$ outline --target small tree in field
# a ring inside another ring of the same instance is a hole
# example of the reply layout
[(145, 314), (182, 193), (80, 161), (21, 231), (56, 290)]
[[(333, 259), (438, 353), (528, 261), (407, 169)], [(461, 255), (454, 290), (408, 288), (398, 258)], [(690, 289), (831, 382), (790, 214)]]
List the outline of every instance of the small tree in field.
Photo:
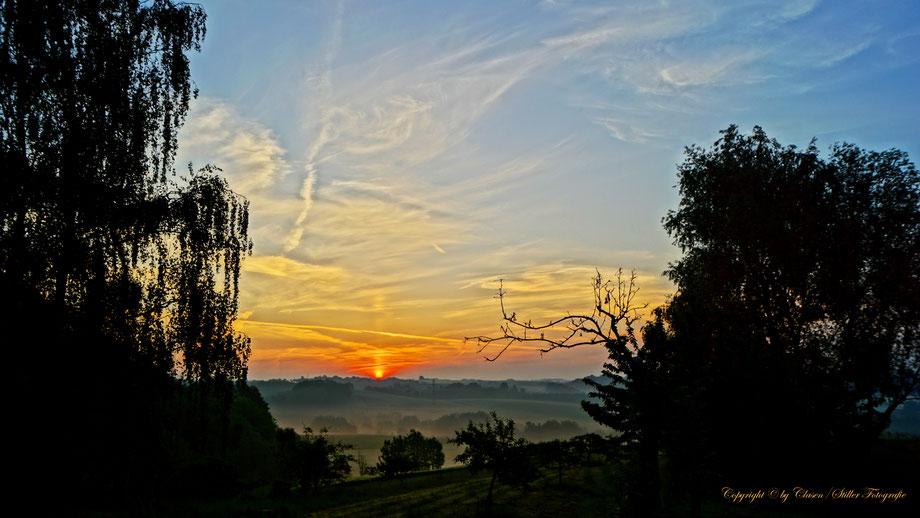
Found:
[(492, 411), (492, 422), (474, 424), (471, 420), (466, 429), (455, 432), (456, 436), (448, 442), (465, 447), (464, 451), (457, 455), (456, 461), (468, 465), (473, 472), (485, 470), (492, 473), (486, 502), (487, 506), (491, 505), (494, 484), (497, 479), (504, 483), (526, 483), (536, 478), (537, 473), (528, 455), (526, 439), (514, 439), (514, 421), (510, 419), (501, 419)]
[(288, 480), (293, 479), (299, 484), (301, 491), (305, 492), (343, 480), (351, 473), (350, 461), (356, 460), (354, 456), (345, 452), (353, 447), (342, 442), (329, 440), (326, 428), (314, 433), (310, 427), (305, 427), (302, 435), (297, 434), (293, 429), (288, 428), (278, 431), (278, 442), (284, 470)]
[(369, 466), (366, 458), (363, 454), (359, 453), (355, 457), (355, 461), (358, 466), (359, 474), (361, 476), (365, 476), (369, 474), (368, 471)]
[(400, 475), (414, 471), (437, 469), (443, 465), (445, 459), (440, 441), (434, 437), (426, 438), (419, 432), (413, 429), (407, 436), (398, 436), (384, 442), (377, 467), (379, 472), (386, 476)]

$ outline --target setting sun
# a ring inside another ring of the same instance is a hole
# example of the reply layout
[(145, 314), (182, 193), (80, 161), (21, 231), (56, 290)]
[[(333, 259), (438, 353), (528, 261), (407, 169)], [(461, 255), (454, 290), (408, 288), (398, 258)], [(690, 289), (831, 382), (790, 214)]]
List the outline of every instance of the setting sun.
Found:
[[(398, 516), (427, 515), (721, 516), (916, 515), (920, 427), (920, 116), (920, 2), (852, 0), (651, 1), (645, 0), (408, 1), (0, 0), (0, 335), (12, 393), (14, 451), (3, 456), (19, 500), (62, 501), (77, 514)], [(57, 476), (34, 484), (51, 460)], [(55, 441), (60, 421), (69, 424), (67, 441)], [(63, 394), (83, 404), (59, 405)]]

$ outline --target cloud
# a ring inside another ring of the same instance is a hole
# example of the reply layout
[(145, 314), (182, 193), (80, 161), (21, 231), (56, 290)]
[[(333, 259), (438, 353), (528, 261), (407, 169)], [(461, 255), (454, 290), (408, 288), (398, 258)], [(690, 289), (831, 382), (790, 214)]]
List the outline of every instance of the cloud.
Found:
[(611, 136), (626, 143), (644, 143), (658, 136), (658, 134), (640, 128), (630, 123), (618, 118), (604, 117), (600, 116), (593, 119), (599, 124), (606, 128)]
[(250, 234), (257, 238), (260, 250), (268, 251), (278, 246), (296, 212), (297, 199), (279, 188), (279, 181), (293, 169), (287, 159), (287, 153), (275, 132), (258, 123), (244, 118), (226, 102), (207, 97), (201, 97), (192, 103), (189, 115), (179, 137), (180, 144), (177, 163), (214, 164), (221, 168), (232, 189), (250, 200)]
[[(294, 223), (288, 230), (283, 239), (283, 251), (289, 252), (297, 247), (304, 233), (304, 226), (313, 203), (313, 192), (317, 179), (318, 169), (317, 158), (323, 148), (333, 137), (334, 128), (328, 123), (324, 123), (317, 137), (311, 145), (305, 159), (304, 170), (306, 174), (302, 182), (299, 194), (302, 201), (301, 208)], [(344, 13), (344, 0), (339, 0), (336, 5), (336, 10), (330, 36), (325, 41), (325, 47), (321, 65), (318, 70), (307, 76), (306, 84), (308, 93), (314, 95), (322, 102), (328, 99), (332, 94), (332, 69), (342, 43), (342, 37)]]
[[(672, 150), (709, 125), (750, 109), (745, 101), (780, 91), (800, 93), (804, 79), (822, 78), (876, 43), (879, 31), (870, 23), (811, 1), (728, 3), (635, 1), (607, 5), (560, 2), (512, 9), (495, 4), (476, 12), (433, 18), (430, 25), (378, 35), (371, 30), (390, 10), (348, 9), (340, 1), (320, 23), (319, 44), (296, 52), (298, 102), (278, 109), (288, 117), (276, 125), (288, 129), (283, 140), (268, 125), (243, 117), (246, 107), (206, 98), (196, 102), (182, 138), (183, 154), (223, 166), (233, 186), (250, 198), (256, 255), (245, 262), (241, 307), (256, 345), (252, 365), (304, 365), (316, 361), (332, 367), (338, 357), (362, 366), (385, 359), (395, 365), (430, 366), (421, 351), (437, 342), (435, 358), (452, 355), (475, 360), (475, 355), (455, 342), (459, 337), (497, 331), (496, 279), (503, 278), (515, 311), (538, 319), (588, 308), (595, 265), (609, 276), (619, 265), (640, 270), (640, 298), (653, 306), (662, 303), (674, 288), (658, 274), (677, 253), (665, 240), (644, 237), (660, 229), (657, 218), (629, 212), (641, 204), (665, 211), (674, 191), (649, 187), (673, 170)], [(916, 32), (889, 39), (890, 54), (904, 57)], [(522, 21), (507, 24), (511, 10)]]
[(832, 45), (823, 49), (815, 55), (816, 66), (820, 68), (827, 68), (838, 64), (858, 54), (866, 49), (873, 43), (873, 39), (866, 39), (864, 40), (842, 45)]
[(779, 16), (785, 20), (794, 20), (802, 17), (812, 12), (817, 6), (820, 0), (792, 0), (781, 5), (779, 9)]
[(705, 86), (718, 84), (725, 85), (749, 81), (743, 72), (744, 66), (755, 61), (764, 54), (758, 51), (741, 49), (721, 52), (716, 55), (702, 59), (684, 60), (670, 64), (660, 69), (659, 75), (666, 84), (678, 88), (696, 86)]
[[(609, 21), (587, 30), (566, 30), (563, 36), (534, 39), (524, 32), (492, 33), (460, 30), (467, 37), (416, 56), (406, 65), (411, 49), (388, 49), (373, 58), (374, 68), (337, 63), (347, 18), (339, 4), (316, 64), (307, 71), (304, 143), (294, 168), (277, 138), (269, 129), (244, 119), (226, 104), (213, 101), (202, 102), (189, 122), (196, 139), (184, 140), (199, 149), (216, 149), (218, 161), (247, 172), (240, 180), (241, 189), (259, 202), (253, 204), (254, 221), (270, 214), (254, 230), (257, 254), (244, 263), (243, 329), (257, 340), (254, 362), (297, 358), (327, 361), (348, 356), (355, 361), (371, 352), (407, 363), (427, 328), (454, 354), (471, 355), (472, 349), (458, 350), (457, 338), (495, 319), (490, 290), (482, 280), (470, 282), (469, 271), (507, 271), (516, 302), (531, 304), (544, 314), (579, 305), (593, 269), (541, 263), (543, 253), (497, 242), (486, 222), (501, 215), (503, 199), (535, 178), (559, 170), (576, 148), (571, 139), (557, 139), (538, 152), (498, 157), (468, 156), (468, 140), (479, 123), (522, 83), (585, 56), (598, 47), (638, 37), (646, 39), (683, 33), (700, 20), (689, 10), (642, 23)], [(630, 127), (630, 139), (651, 139), (655, 135)], [(349, 332), (359, 322), (366, 331)], [(458, 317), (445, 326), (444, 315)], [(602, 120), (613, 128), (613, 117)]]
[(204, 157), (218, 163), (230, 181), (234, 190), (248, 196), (270, 187), (278, 177), (288, 172), (290, 168), (285, 159), (286, 152), (273, 131), (259, 124), (244, 119), (225, 103), (215, 99), (203, 97), (193, 102), (190, 114), (181, 133), (181, 154), (186, 157)]
[(304, 263), (281, 256), (265, 256), (257, 255), (246, 259), (243, 265), (243, 271), (270, 275), (287, 279), (315, 282), (340, 282), (346, 278), (346, 274), (343, 268), (338, 266), (326, 266)]
[(412, 367), (424, 366), (434, 360), (441, 364), (453, 362), (468, 362), (472, 356), (460, 340), (415, 335), (323, 326), (308, 326), (263, 322), (243, 321), (241, 327), (242, 331), (259, 339), (261, 347), (254, 349), (250, 362), (257, 368), (270, 371), (284, 365), (286, 370), (292, 370), (301, 372), (318, 371), (371, 375), (371, 369), (381, 368), (388, 376)]

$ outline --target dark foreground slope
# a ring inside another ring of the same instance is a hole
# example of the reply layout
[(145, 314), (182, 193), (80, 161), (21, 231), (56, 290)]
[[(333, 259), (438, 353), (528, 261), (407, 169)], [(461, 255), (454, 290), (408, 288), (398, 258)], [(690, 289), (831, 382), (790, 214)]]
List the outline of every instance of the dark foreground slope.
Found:
[[(583, 517), (630, 516), (627, 507), (630, 496), (625, 489), (630, 471), (628, 464), (616, 463), (601, 465), (579, 466), (565, 471), (560, 482), (555, 472), (547, 471), (527, 488), (514, 488), (502, 485), (496, 486), (495, 499), (489, 511), (483, 504), (490, 479), (486, 473), (474, 474), (462, 467), (419, 473), (400, 479), (369, 478), (354, 480), (326, 488), (316, 494), (269, 498), (264, 491), (227, 499), (192, 500), (160, 504), (135, 514), (142, 516), (245, 517), (255, 516), (276, 517), (464, 517), (487, 516), (522, 517)], [(829, 516), (914, 516), (911, 509), (901, 504), (836, 504), (780, 505), (763, 502), (731, 502), (716, 496), (703, 503), (701, 517), (727, 517), (782, 518)], [(661, 517), (689, 516), (687, 505), (671, 502)]]
[[(625, 495), (618, 489), (620, 481), (616, 469), (610, 466), (577, 467), (566, 472), (560, 486), (553, 475), (540, 479), (528, 489), (497, 486), (492, 510), (487, 511), (482, 502), (488, 490), (489, 477), (485, 474), (472, 475), (466, 468), (453, 468), (411, 476), (402, 481), (379, 479), (357, 480), (329, 488), (319, 496), (295, 496), (285, 499), (269, 499), (252, 496), (220, 501), (206, 501), (177, 503), (157, 509), (151, 515), (210, 517), (246, 517), (253, 516), (286, 517), (462, 517), (489, 516), (518, 517), (585, 517), (626, 516), (624, 507)], [(717, 503), (704, 506), (703, 516), (746, 517), (794, 517), (798, 514)]]

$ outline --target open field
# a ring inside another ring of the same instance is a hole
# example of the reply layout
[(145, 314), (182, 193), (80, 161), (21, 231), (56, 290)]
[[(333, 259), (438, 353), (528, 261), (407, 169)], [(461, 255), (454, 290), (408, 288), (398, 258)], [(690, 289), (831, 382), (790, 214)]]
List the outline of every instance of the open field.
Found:
[[(434, 419), (450, 414), (496, 411), (501, 417), (514, 419), (521, 428), (527, 421), (542, 422), (552, 419), (575, 421), (586, 432), (603, 430), (597, 423), (590, 419), (577, 402), (562, 401), (483, 398), (464, 398), (433, 400), (369, 391), (357, 390), (350, 399), (333, 407), (324, 406), (271, 403), (271, 412), (280, 426), (293, 428), (297, 430), (310, 425), (317, 416), (341, 416), (357, 427), (358, 432), (369, 434), (391, 434), (401, 432), (393, 426), (403, 417), (414, 416), (421, 420)], [(423, 430), (429, 434), (436, 431)], [(331, 433), (339, 433), (332, 428)]]

